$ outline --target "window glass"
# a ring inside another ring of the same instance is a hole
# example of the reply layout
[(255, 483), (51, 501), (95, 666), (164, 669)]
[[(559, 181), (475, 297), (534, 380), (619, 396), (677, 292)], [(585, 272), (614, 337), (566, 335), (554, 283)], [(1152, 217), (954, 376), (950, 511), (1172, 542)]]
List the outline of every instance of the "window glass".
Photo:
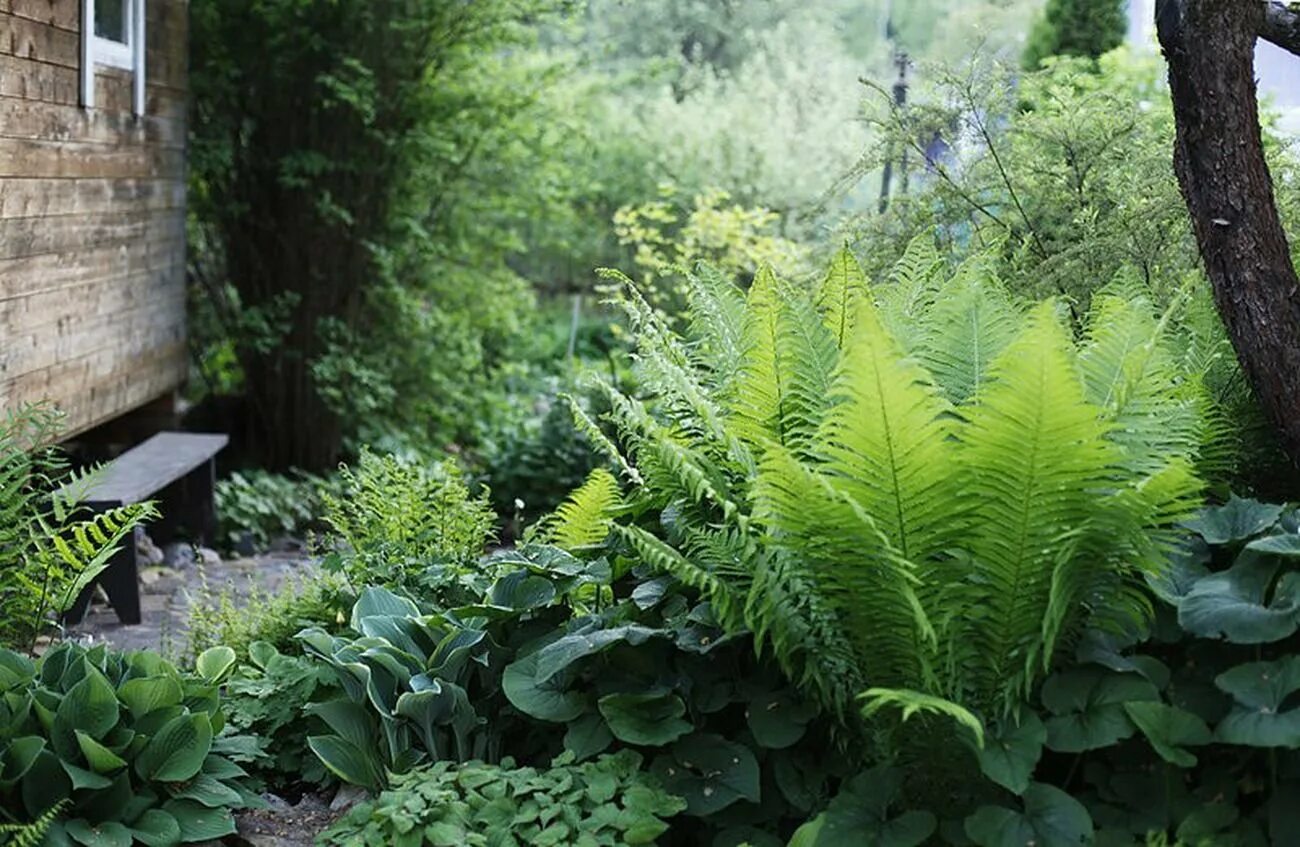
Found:
[(127, 6), (128, 0), (96, 0), (94, 11), (95, 15), (94, 27), (95, 33), (98, 37), (125, 44), (128, 43), (127, 16)]

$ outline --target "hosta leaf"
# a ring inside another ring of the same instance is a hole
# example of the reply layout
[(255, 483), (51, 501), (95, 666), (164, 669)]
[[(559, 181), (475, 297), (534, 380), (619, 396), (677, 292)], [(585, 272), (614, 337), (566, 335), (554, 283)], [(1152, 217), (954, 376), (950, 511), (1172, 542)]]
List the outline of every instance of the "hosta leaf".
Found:
[(175, 819), (181, 832), (181, 841), (188, 842), (214, 840), (236, 832), (233, 816), (229, 809), (211, 809), (189, 800), (169, 800), (160, 808)]
[(704, 816), (716, 813), (740, 800), (760, 802), (760, 783), (758, 763), (750, 749), (716, 735), (697, 733), (678, 740), (667, 754), (657, 757), (652, 768), (668, 792), (682, 797), (687, 803), (687, 815)]
[(1017, 795), (1022, 794), (1028, 786), (1034, 770), (1041, 756), (1048, 732), (1036, 713), (1026, 711), (1018, 724), (1009, 719), (994, 733), (986, 733), (983, 749), (976, 747), (975, 751), (982, 773), (990, 779)]
[(76, 730), (76, 738), (81, 751), (90, 767), (96, 773), (105, 774), (126, 766), (126, 761), (90, 736), (80, 730)]
[(65, 822), (65, 831), (76, 843), (90, 847), (131, 847), (133, 842), (131, 832), (123, 824), (116, 822), (106, 822), (93, 826), (83, 819), (76, 819)]
[(756, 740), (761, 746), (771, 749), (783, 749), (797, 743), (805, 734), (808, 724), (816, 714), (816, 708), (810, 704), (800, 701), (791, 691), (765, 692), (749, 703), (746, 712), (747, 723)]
[(693, 729), (692, 723), (681, 719), (686, 710), (684, 702), (676, 695), (664, 693), (649, 693), (645, 694), (611, 694), (599, 699), (598, 708), (614, 736), (627, 743), (650, 746), (662, 746), (679, 738)]
[(1142, 731), (1158, 754), (1167, 761), (1181, 767), (1193, 767), (1197, 761), (1196, 757), (1182, 747), (1204, 745), (1211, 742), (1212, 735), (1207, 725), (1196, 715), (1178, 708), (1154, 701), (1137, 701), (1124, 704), (1125, 710), (1135, 725)]
[(1023, 794), (1023, 812), (996, 806), (983, 806), (965, 820), (965, 834), (979, 847), (1078, 847), (1092, 843), (1093, 831), (1091, 819), (1083, 805), (1058, 788), (1040, 783), (1032, 783)]
[(194, 778), (176, 786), (169, 787), (168, 791), (173, 798), (192, 800), (210, 808), (229, 807), (237, 808), (243, 804), (241, 794), (210, 775), (201, 773)]
[(586, 697), (582, 692), (566, 690), (568, 681), (566, 674), (552, 674), (543, 682), (537, 681), (538, 653), (533, 653), (508, 665), (503, 673), (502, 688), (512, 705), (534, 718), (555, 722), (565, 722), (577, 719), (586, 709)]
[(381, 781), (380, 776), (380, 765), (374, 749), (364, 749), (339, 736), (308, 736), (308, 745), (328, 770), (346, 782), (376, 791)]
[(59, 762), (70, 779), (73, 790), (89, 789), (94, 790), (103, 789), (112, 785), (112, 780), (105, 776), (72, 764), (64, 759)]
[(488, 600), (489, 604), (521, 611), (539, 608), (547, 605), (556, 597), (556, 588), (553, 582), (545, 577), (533, 575), (528, 570), (520, 570), (500, 578), (492, 587)]
[(1290, 636), (1300, 625), (1300, 573), (1290, 572), (1280, 577), (1275, 588), (1271, 587), (1278, 563), (1267, 556), (1253, 551), (1245, 551), (1229, 570), (1204, 577), (1197, 582), (1179, 604), (1178, 622), (1188, 633), (1209, 638), (1224, 638), (1229, 642), (1243, 644), (1269, 643)]
[(1095, 667), (1079, 667), (1055, 674), (1043, 684), (1042, 702), (1054, 715), (1046, 721), (1048, 748), (1060, 752), (1078, 752), (1105, 747), (1132, 735), (1134, 727), (1123, 707), (1125, 702), (1158, 699), (1158, 692), (1148, 680), (1137, 674), (1122, 674)]
[(1300, 707), (1281, 712), (1284, 701), (1300, 687), (1300, 657), (1291, 656), (1274, 662), (1257, 662), (1240, 665), (1220, 674), (1215, 680), (1216, 686), (1233, 697), (1233, 707), (1215, 729), (1215, 740), (1223, 743), (1262, 747), (1300, 747)]
[(118, 688), (118, 696), (131, 712), (133, 718), (138, 721), (146, 715), (161, 708), (180, 705), (185, 697), (179, 680), (171, 676), (153, 676), (132, 679), (125, 682)]
[(5, 788), (13, 785), (27, 773), (46, 746), (46, 740), (38, 736), (23, 736), (12, 740), (0, 760), (0, 788)]
[(181, 782), (189, 779), (198, 773), (210, 749), (213, 735), (210, 721), (206, 713), (179, 716), (165, 724), (141, 751), (135, 762), (136, 772), (145, 779), (166, 782)]
[(176, 818), (167, 812), (157, 808), (147, 810), (132, 824), (131, 832), (135, 839), (148, 847), (171, 847), (180, 843), (181, 830)]
[(97, 739), (102, 738), (118, 722), (119, 710), (117, 695), (102, 673), (92, 668), (81, 681), (72, 686), (60, 702), (54, 716), (54, 729), (51, 739), (56, 750), (62, 756), (72, 756), (78, 751), (75, 732), (80, 730)]
[(418, 617), (420, 613), (418, 608), (413, 602), (382, 587), (370, 587), (362, 591), (352, 610), (351, 625), (355, 631), (361, 632), (360, 620), (372, 616), (397, 617)]
[(849, 780), (821, 815), (798, 828), (788, 847), (859, 847), (866, 844), (875, 847), (915, 847), (925, 842), (936, 829), (936, 817), (928, 811), (906, 811), (895, 817), (889, 817), (888, 810), (901, 788), (901, 777), (897, 771), (878, 766)]
[(237, 656), (233, 648), (223, 645), (218, 645), (203, 651), (197, 658), (195, 662), (195, 670), (206, 681), (211, 684), (217, 684), (223, 681), (236, 664)]
[(535, 652), (536, 666), (535, 677), (540, 684), (582, 658), (602, 651), (614, 644), (625, 641), (635, 647), (652, 637), (663, 635), (663, 631), (633, 624), (617, 627), (567, 635)]
[(1186, 522), (1185, 526), (1200, 535), (1210, 545), (1223, 545), (1249, 538), (1264, 531), (1277, 522), (1283, 510), (1282, 506), (1261, 503), (1252, 499), (1243, 499), (1232, 495), (1225, 506), (1208, 508), (1197, 517)]

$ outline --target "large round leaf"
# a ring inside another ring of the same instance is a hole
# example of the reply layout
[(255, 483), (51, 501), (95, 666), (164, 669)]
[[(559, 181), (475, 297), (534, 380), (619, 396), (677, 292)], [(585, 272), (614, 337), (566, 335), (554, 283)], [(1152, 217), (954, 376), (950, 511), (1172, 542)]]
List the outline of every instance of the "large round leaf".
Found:
[(66, 822), (65, 831), (76, 843), (88, 847), (132, 847), (133, 841), (131, 833), (123, 824), (116, 822), (109, 822), (93, 825), (82, 819), (74, 819)]
[(692, 724), (682, 718), (686, 711), (685, 705), (679, 697), (670, 693), (661, 692), (641, 694), (610, 694), (598, 700), (598, 708), (614, 736), (627, 743), (650, 746), (659, 746), (667, 744), (690, 732), (693, 728)]
[(1093, 829), (1089, 814), (1082, 804), (1059, 789), (1042, 783), (1032, 783), (1023, 794), (1023, 812), (997, 806), (983, 806), (966, 820), (965, 829), (967, 836), (979, 847), (1078, 847), (1092, 843)]
[(503, 672), (502, 688), (510, 702), (521, 711), (537, 719), (556, 722), (566, 722), (576, 719), (586, 710), (587, 698), (580, 692), (567, 690), (568, 674), (552, 674), (543, 682), (537, 681), (538, 653), (533, 653), (508, 665)]
[(148, 847), (171, 847), (180, 843), (181, 833), (179, 824), (174, 816), (160, 809), (150, 809), (145, 812), (132, 824), (131, 831), (136, 840)]
[(761, 746), (771, 749), (783, 749), (797, 743), (805, 734), (808, 723), (816, 716), (816, 708), (811, 704), (801, 701), (790, 691), (764, 692), (749, 703), (746, 710), (747, 723), (756, 740)]
[(1290, 636), (1300, 625), (1300, 573), (1287, 572), (1272, 586), (1278, 567), (1276, 559), (1248, 549), (1229, 570), (1203, 577), (1179, 603), (1179, 624), (1191, 634), (1209, 638), (1223, 638), (1232, 643), (1245, 644), (1269, 643)]
[(891, 818), (888, 812), (901, 787), (901, 777), (895, 770), (878, 766), (857, 776), (845, 784), (823, 813), (797, 830), (788, 847), (913, 847), (925, 842), (936, 829), (936, 817), (928, 811), (910, 810)]
[(1046, 721), (1048, 748), (1060, 752), (1079, 752), (1108, 746), (1133, 734), (1134, 727), (1123, 708), (1125, 702), (1158, 699), (1158, 691), (1145, 677), (1134, 673), (1117, 673), (1098, 667), (1079, 667), (1055, 674), (1043, 684), (1042, 702), (1054, 715)]
[(211, 809), (189, 800), (171, 800), (162, 805), (162, 810), (173, 817), (177, 821), (183, 842), (190, 842), (214, 840), (235, 833), (236, 829), (230, 809)]
[(1225, 743), (1251, 746), (1300, 748), (1300, 707), (1281, 712), (1283, 703), (1289, 695), (1300, 689), (1300, 656), (1290, 656), (1274, 662), (1257, 662), (1240, 665), (1220, 674), (1215, 680), (1216, 686), (1233, 697), (1233, 707), (1215, 728), (1215, 740)]
[(1277, 522), (1283, 510), (1282, 506), (1261, 503), (1252, 499), (1242, 499), (1233, 495), (1224, 506), (1207, 508), (1196, 518), (1186, 522), (1185, 526), (1200, 535), (1209, 544), (1222, 545), (1250, 538), (1264, 531)]
[(207, 713), (181, 715), (168, 722), (149, 741), (141, 751), (135, 762), (136, 772), (145, 779), (164, 782), (181, 782), (192, 778), (199, 772), (211, 746), (213, 732)]
[(180, 681), (173, 676), (161, 675), (157, 676), (134, 678), (122, 683), (118, 690), (118, 696), (127, 707), (136, 721), (159, 709), (182, 705), (184, 694)]
[(1197, 761), (1195, 756), (1183, 748), (1187, 746), (1198, 746), (1210, 743), (1212, 739), (1211, 731), (1200, 718), (1191, 713), (1176, 707), (1153, 701), (1137, 701), (1125, 703), (1125, 710), (1136, 726), (1142, 731), (1158, 754), (1167, 761), (1181, 767), (1193, 767)]
[(563, 740), (565, 749), (573, 753), (576, 761), (582, 761), (606, 750), (613, 741), (613, 736), (603, 717), (598, 714), (585, 714), (569, 725)]
[(702, 816), (713, 814), (742, 799), (758, 803), (760, 799), (760, 783), (758, 763), (750, 749), (716, 735), (697, 733), (678, 740), (667, 754), (657, 757), (652, 769), (660, 778), (666, 790), (685, 799), (688, 814)]
[(1048, 732), (1036, 713), (1026, 711), (1018, 724), (1009, 718), (992, 732), (986, 732), (983, 748), (976, 747), (975, 751), (982, 773), (998, 784), (1018, 795), (1025, 791), (1035, 768), (1041, 756)]
[(519, 611), (535, 609), (548, 605), (556, 597), (556, 588), (552, 581), (544, 577), (534, 575), (527, 570), (521, 570), (509, 574), (499, 579), (492, 587), (488, 599), (490, 605), (504, 607)]

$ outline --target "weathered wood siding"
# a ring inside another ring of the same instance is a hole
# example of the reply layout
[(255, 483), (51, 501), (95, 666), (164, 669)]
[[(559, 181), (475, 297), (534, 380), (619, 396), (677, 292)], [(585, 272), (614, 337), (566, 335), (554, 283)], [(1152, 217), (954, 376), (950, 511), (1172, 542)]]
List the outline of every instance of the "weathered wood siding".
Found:
[(79, 107), (80, 0), (0, 0), (0, 409), (29, 401), (50, 400), (67, 413), (67, 434), (83, 431), (175, 390), (185, 377), (185, 160), (188, 0), (147, 0), (146, 115), (132, 116), (131, 73), (100, 67), (96, 75), (96, 109)]

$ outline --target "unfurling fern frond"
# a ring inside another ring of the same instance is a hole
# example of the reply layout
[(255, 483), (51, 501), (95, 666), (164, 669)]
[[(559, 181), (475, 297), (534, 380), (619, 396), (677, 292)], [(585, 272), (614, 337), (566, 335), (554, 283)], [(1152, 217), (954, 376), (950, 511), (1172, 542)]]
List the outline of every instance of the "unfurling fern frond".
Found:
[(569, 552), (599, 545), (608, 537), (612, 520), (623, 503), (617, 480), (610, 472), (598, 468), (592, 471), (587, 480), (562, 503), (547, 522), (543, 535), (547, 543), (551, 543)]

